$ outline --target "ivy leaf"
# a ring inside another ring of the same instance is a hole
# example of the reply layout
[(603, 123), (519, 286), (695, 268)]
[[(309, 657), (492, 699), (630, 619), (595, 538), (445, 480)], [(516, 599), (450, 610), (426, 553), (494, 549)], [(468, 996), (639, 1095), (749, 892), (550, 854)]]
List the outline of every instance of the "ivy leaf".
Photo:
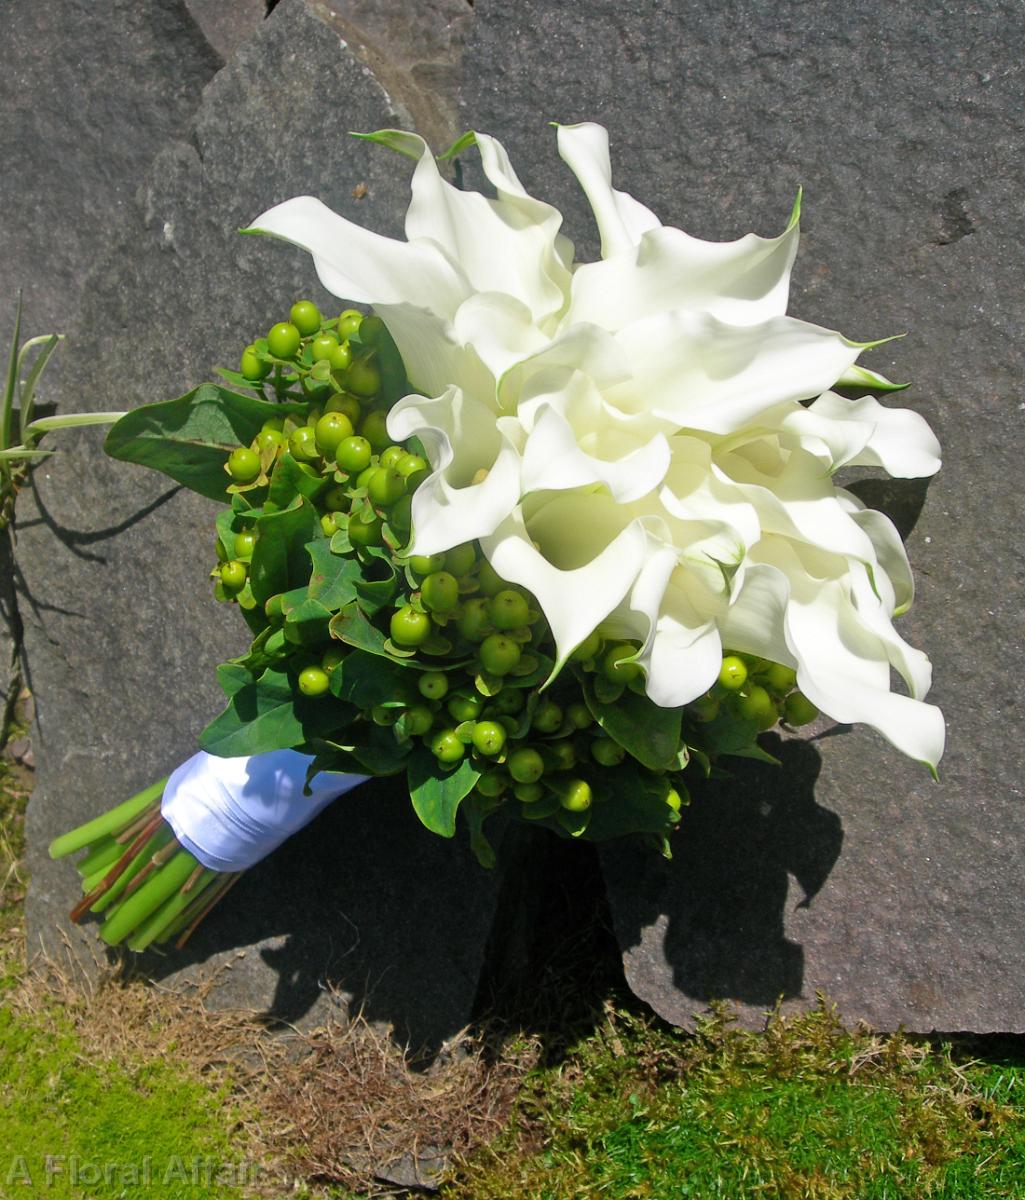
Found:
[(466, 757), (458, 767), (448, 772), (443, 772), (433, 754), (421, 746), (413, 755), (408, 765), (408, 786), (413, 807), (421, 821), (430, 831), (445, 837), (453, 837), (456, 829), (456, 814), (462, 800), (473, 788), (481, 774)]
[(584, 696), (588, 707), (602, 730), (642, 764), (657, 772), (675, 765), (679, 749), (682, 721), (682, 708), (663, 708), (654, 704), (645, 696), (639, 695), (626, 688), (614, 703), (603, 703), (597, 696), (589, 678), (584, 676)]
[(279, 404), (235, 392), (216, 384), (206, 383), (176, 399), (142, 406), (127, 413), (111, 427), (103, 446), (110, 457), (156, 469), (204, 497), (223, 502), (231, 500), (227, 488), (232, 482), (224, 467), (231, 452), (240, 446), (249, 446), (267, 419), (304, 411), (300, 406)]

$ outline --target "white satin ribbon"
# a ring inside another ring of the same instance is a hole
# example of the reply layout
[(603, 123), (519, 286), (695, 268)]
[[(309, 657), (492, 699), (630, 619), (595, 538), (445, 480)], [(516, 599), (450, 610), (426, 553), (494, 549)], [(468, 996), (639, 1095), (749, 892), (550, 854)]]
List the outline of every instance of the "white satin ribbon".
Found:
[(175, 770), (168, 779), (161, 803), (162, 814), (183, 847), (191, 852), (204, 867), (220, 872), (240, 872), (256, 864), (309, 822), (333, 800), (363, 782), (368, 776), (321, 772), (310, 783), (312, 795), (302, 794), (311, 757), (292, 750), (280, 750), (253, 756), (224, 758), (198, 752)]

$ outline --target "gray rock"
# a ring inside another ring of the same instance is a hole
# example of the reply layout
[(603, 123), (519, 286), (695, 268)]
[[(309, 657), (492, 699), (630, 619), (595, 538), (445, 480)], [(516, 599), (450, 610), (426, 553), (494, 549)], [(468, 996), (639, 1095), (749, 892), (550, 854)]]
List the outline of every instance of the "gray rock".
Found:
[(597, 251), (593, 226), (543, 122), (597, 120), (609, 126), (617, 181), (670, 222), (708, 239), (779, 231), (798, 185), (805, 185), (804, 230), (791, 311), (863, 339), (907, 330), (909, 337), (869, 354), (868, 363), (915, 386), (896, 399), (928, 417), (946, 449), (946, 466), (928, 490), (916, 483), (862, 483), (862, 495), (892, 512), (908, 538), (920, 596), (901, 628), (935, 660), (935, 699), (947, 714), (950, 738), (939, 786), (870, 732), (860, 729), (787, 750), (787, 772), (743, 770), (734, 785), (701, 794), (680, 832), (669, 868), (629, 846), (610, 846), (602, 855), (631, 987), (663, 1015), (682, 1024), (713, 995), (738, 1000), (748, 1024), (781, 993), (790, 1007), (810, 1004), (818, 988), (833, 996), (848, 1019), (865, 1018), (881, 1028), (1025, 1030), (1025, 890), (1019, 884), (1025, 809), (1021, 802), (1020, 681), (1025, 674), (1020, 499), (1025, 250), (1019, 218), (1025, 171), (1025, 82), (1015, 48), (1021, 34), (1021, 7), (1004, 0), (956, 10), (921, 4), (722, 6), (642, 0), (632, 7), (596, 0), (574, 6), (477, 0), (475, 24), (463, 61), (463, 123), (501, 136), (527, 186), (559, 205), (585, 258)]
[(273, 5), (264, 0), (186, 0), (188, 10), (206, 39), (222, 60), (227, 61), (255, 32), (260, 23), (265, 19)]
[(18, 289), (25, 291), (25, 336), (68, 329), (85, 276), (117, 230), (144, 172), (161, 146), (184, 126), (195, 110), (202, 89), (221, 63), (188, 14), (184, 0), (112, 0), (98, 5), (86, 0), (10, 0), (4, 5), (5, 65), (0, 77), (0, 163), (0, 206), (5, 215), (0, 234), (0, 329), (8, 330)]
[[(320, 291), (306, 253), (235, 232), (276, 201), (307, 192), (384, 234), (399, 234), (408, 192), (408, 165), (399, 157), (343, 136), (343, 131), (394, 125), (398, 119), (383, 91), (312, 4), (283, 2), (210, 84), (187, 138), (165, 145), (147, 174), (120, 244), (98, 262), (89, 279), (82, 315), (69, 335), (66, 355), (76, 362), (75, 402), (101, 409), (175, 396), (238, 357), (242, 337), (265, 330), (298, 295), (309, 294), (329, 310), (340, 303)], [(63, 936), (74, 956), (87, 962), (99, 947), (93, 928), (69, 929), (62, 916), (74, 900), (75, 872), (46, 858), (49, 839), (173, 768), (194, 750), (198, 733), (223, 704), (214, 680), (215, 663), (239, 651), (247, 639), (241, 621), (210, 598), (213, 506), (149, 472), (104, 459), (98, 434), (87, 432), (38, 469), (22, 522), (26, 641), (37, 706), (35, 746), (39, 775), (27, 828), (32, 883), (26, 911), (30, 945), (63, 955)], [(325, 988), (334, 984), (378, 1021), (392, 1023), (414, 1042), (437, 1042), (467, 1022), (497, 883), (469, 861), (465, 848), (438, 841), (421, 830), (389, 785), (377, 784), (344, 803), (245, 879), (180, 958), (143, 964), (172, 982), (218, 977), (213, 1002), (244, 1005), (293, 1022), (319, 1020), (334, 1003)], [(325, 135), (326, 114), (345, 114), (334, 137)]]

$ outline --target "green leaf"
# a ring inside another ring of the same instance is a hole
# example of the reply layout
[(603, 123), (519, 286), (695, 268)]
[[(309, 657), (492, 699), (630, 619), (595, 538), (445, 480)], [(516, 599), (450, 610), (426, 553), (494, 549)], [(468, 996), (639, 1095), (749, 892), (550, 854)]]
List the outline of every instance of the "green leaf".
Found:
[(330, 623), (330, 636), (372, 654), (387, 658), (391, 658), (386, 648), (386, 635), (371, 624), (362, 613), (355, 602), (351, 602), (334, 615)]
[(230, 662), (219, 665), (216, 670), (218, 682), (225, 694), (230, 697), (234, 695), (245, 686), (253, 682), (253, 675), (245, 666)]
[(230, 453), (239, 446), (248, 446), (269, 418), (306, 412), (303, 406), (278, 404), (234, 392), (215, 384), (206, 383), (177, 399), (142, 406), (122, 416), (106, 436), (105, 450), (113, 458), (142, 465), (161, 471), (185, 486), (211, 499), (226, 502), (230, 499), (227, 489), (232, 480), (223, 468)]
[(489, 870), (495, 867), (497, 859), (494, 849), (484, 832), (483, 827), (485, 820), (502, 806), (502, 799), (485, 797), (473, 790), (465, 799), (460, 810), (468, 822), (471, 848), (481, 866)]
[(327, 540), (321, 538), (307, 544), (306, 549), (312, 561), (312, 568), (309, 585), (309, 595), (333, 613), (356, 599), (356, 583), (362, 576), (361, 566), (353, 557), (333, 553)]
[(331, 673), (330, 688), (333, 694), (362, 710), (400, 698), (410, 690), (408, 681), (409, 677), (404, 669), (371, 654), (357, 650), (349, 654)]
[(3, 400), (0, 410), (0, 450), (10, 449), (13, 438), (13, 417), (18, 381), (18, 355), (23, 306), (21, 293), (19, 291), (11, 347), (8, 360)]
[[(200, 735), (199, 747), (212, 754), (225, 757), (244, 756), (303, 745), (309, 738), (327, 734), (351, 720), (351, 709), (331, 696), (309, 699), (294, 691), (292, 681), (285, 672), (269, 668), (257, 680), (246, 683), (233, 692), (226, 708)], [(239, 675), (222, 676), (222, 687), (226, 679), (232, 687), (241, 680)]]
[(433, 753), (421, 746), (410, 759), (408, 770), (409, 790), (414, 809), (423, 824), (431, 831), (445, 837), (453, 837), (456, 829), (456, 814), (461, 801), (473, 788), (481, 774), (466, 757), (456, 769), (444, 773)]
[(637, 760), (653, 770), (663, 770), (675, 765), (679, 747), (682, 719), (682, 708), (661, 708), (646, 697), (626, 689), (614, 703), (604, 703), (597, 698), (589, 676), (584, 678), (584, 693), (586, 702), (593, 716), (605, 733), (623, 747)]
[(746, 757), (778, 765), (779, 761), (763, 749), (757, 742), (758, 727), (756, 723), (733, 715), (723, 710), (714, 720), (700, 725), (698, 735), (702, 748), (712, 755), (730, 755), (738, 757)]
[(285, 633), (289, 641), (305, 646), (314, 645), (328, 638), (328, 625), (332, 615), (330, 610), (317, 600), (305, 595), (299, 603), (290, 608), (283, 599), (282, 605), (285, 612), (285, 627), (291, 634)]
[(267, 500), (276, 507), (282, 509), (288, 507), (298, 494), (312, 500), (329, 486), (329, 482), (307, 465), (299, 462), (286, 451), (279, 459), (272, 473)]
[(357, 575), (354, 587), (360, 598), (361, 608), (371, 616), (385, 608), (390, 606), (398, 592), (398, 572), (390, 559), (383, 556), (374, 556), (372, 560), (375, 574), (380, 577), (368, 579), (361, 571)]
[(679, 819), (678, 815), (665, 801), (662, 786), (643, 776), (637, 768), (625, 763), (620, 766), (587, 774), (595, 799), (589, 812), (591, 818), (584, 834), (586, 840), (601, 841), (634, 833), (650, 833), (666, 836), (674, 831)]
[(306, 545), (317, 535), (322, 535), (316, 510), (310, 501), (298, 496), (287, 509), (262, 515), (255, 523), (257, 542), (253, 554), (250, 572), (250, 582), (255, 599), (262, 604), (272, 595), (309, 584), (310, 563)]

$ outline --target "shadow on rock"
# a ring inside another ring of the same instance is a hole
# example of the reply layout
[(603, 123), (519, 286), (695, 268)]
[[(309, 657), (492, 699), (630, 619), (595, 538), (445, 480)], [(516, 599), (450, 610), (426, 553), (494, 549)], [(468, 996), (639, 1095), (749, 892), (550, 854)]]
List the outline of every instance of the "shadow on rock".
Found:
[(817, 750), (805, 741), (777, 741), (769, 750), (783, 761), (782, 769), (755, 762), (732, 761), (730, 779), (693, 784), (693, 799), (672, 842), (673, 860), (657, 859), (646, 844), (611, 845), (602, 849), (602, 861), (616, 933), (626, 958), (627, 978), (632, 989), (667, 1019), (685, 1021), (696, 1003), (722, 999), (757, 1006), (772, 1006), (780, 996), (794, 999), (802, 994), (804, 963), (802, 947), (786, 938), (784, 920), (790, 874), (805, 892), (800, 904), (807, 905), (825, 883), (840, 853), (844, 834), (839, 817), (815, 802), (814, 787), (821, 761)]
[[(392, 1025), (398, 1041), (431, 1054), (469, 1021), (499, 886), (497, 875), (480, 868), (462, 836), (450, 841), (430, 833), (419, 824), (403, 788), (392, 779), (370, 780), (341, 799), (257, 867), (250, 870), (180, 951), (140, 956), (135, 965), (147, 977), (174, 982), (179, 973), (192, 978), (196, 964), (230, 963), (220, 991), (224, 1002), (262, 1010), (268, 1024), (300, 1022), (328, 990), (344, 994), (349, 1015), (361, 1011), (368, 1020)], [(319, 1021), (327, 1015), (321, 1005), (313, 1016)], [(244, 958), (229, 953), (247, 947)]]

